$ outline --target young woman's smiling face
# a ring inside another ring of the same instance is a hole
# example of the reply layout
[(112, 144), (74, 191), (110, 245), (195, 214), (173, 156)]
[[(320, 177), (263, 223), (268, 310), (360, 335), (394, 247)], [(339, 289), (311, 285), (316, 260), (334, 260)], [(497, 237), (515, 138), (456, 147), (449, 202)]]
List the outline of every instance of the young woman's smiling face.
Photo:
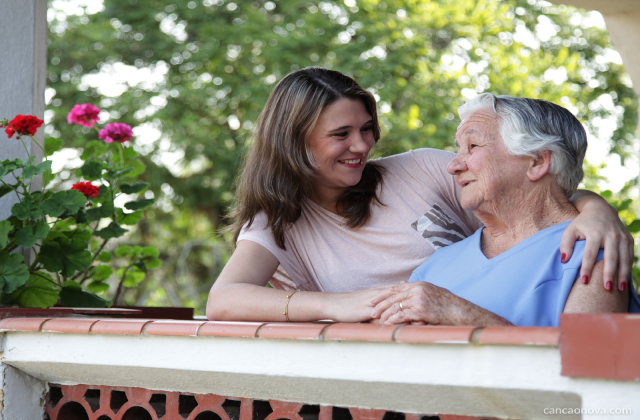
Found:
[(357, 184), (360, 180), (370, 150), (375, 143), (372, 127), (373, 123), (372, 118), (361, 101), (342, 98), (323, 110), (308, 139), (308, 146), (317, 165), (313, 199), (320, 205), (333, 203), (346, 188)]

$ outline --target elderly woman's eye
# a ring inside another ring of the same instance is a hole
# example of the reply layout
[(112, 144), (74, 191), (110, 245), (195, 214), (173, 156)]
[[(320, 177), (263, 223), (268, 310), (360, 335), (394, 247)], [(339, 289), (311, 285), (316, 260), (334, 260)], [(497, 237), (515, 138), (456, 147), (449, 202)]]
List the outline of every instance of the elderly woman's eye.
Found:
[(341, 132), (339, 133), (335, 133), (334, 136), (339, 137), (346, 137), (348, 134), (348, 132)]

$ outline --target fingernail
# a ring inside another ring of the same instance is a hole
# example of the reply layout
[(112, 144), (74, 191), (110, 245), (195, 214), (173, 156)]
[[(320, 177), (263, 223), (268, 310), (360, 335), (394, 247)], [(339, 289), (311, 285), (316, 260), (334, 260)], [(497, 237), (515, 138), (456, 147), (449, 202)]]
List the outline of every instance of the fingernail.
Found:
[(623, 282), (619, 284), (619, 290), (624, 292), (625, 290), (626, 292), (626, 284), (627, 283)]
[(612, 289), (612, 283), (613, 285), (612, 281), (608, 281), (606, 284), (606, 287), (605, 287), (607, 291), (611, 291)]
[(582, 278), (582, 283), (586, 285), (587, 283), (588, 285), (589, 277), (588, 275), (584, 275)]
[(566, 253), (562, 253), (561, 258), (561, 262), (564, 263), (566, 259)]

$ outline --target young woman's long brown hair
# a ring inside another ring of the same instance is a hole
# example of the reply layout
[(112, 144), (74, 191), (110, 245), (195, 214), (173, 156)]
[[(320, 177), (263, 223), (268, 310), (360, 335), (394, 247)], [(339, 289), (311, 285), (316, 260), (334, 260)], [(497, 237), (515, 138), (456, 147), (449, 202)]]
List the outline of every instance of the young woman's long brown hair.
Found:
[[(237, 182), (236, 203), (231, 213), (233, 220), (230, 230), (234, 233), (234, 244), (243, 226), (252, 224), (257, 213), (263, 210), (267, 218), (267, 226), (272, 232), (278, 246), (285, 249), (285, 230), (300, 217), (304, 200), (310, 195), (315, 174), (315, 164), (310, 150), (307, 146), (307, 140), (322, 111), (337, 100), (344, 98), (361, 101), (372, 118), (375, 142), (380, 138), (380, 127), (378, 122), (375, 98), (351, 78), (339, 72), (315, 67), (311, 67), (292, 72), (284, 77), (275, 88), (259, 118), (251, 147), (245, 157), (240, 175)], [(382, 178), (382, 168), (374, 163), (366, 162), (360, 183), (347, 189), (338, 199), (337, 206), (350, 228), (362, 226), (370, 216), (370, 208), (377, 200), (376, 189)]]

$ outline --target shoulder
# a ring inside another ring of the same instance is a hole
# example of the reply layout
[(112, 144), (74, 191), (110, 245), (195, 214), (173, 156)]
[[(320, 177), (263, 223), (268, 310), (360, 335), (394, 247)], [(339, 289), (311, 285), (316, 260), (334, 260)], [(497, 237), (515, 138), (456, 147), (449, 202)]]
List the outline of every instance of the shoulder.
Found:
[(441, 150), (428, 148), (424, 148), (420, 149), (416, 149), (406, 152), (378, 159), (374, 161), (386, 168), (391, 168), (399, 166), (416, 165), (423, 168), (435, 166), (445, 166), (456, 156), (453, 153)]

